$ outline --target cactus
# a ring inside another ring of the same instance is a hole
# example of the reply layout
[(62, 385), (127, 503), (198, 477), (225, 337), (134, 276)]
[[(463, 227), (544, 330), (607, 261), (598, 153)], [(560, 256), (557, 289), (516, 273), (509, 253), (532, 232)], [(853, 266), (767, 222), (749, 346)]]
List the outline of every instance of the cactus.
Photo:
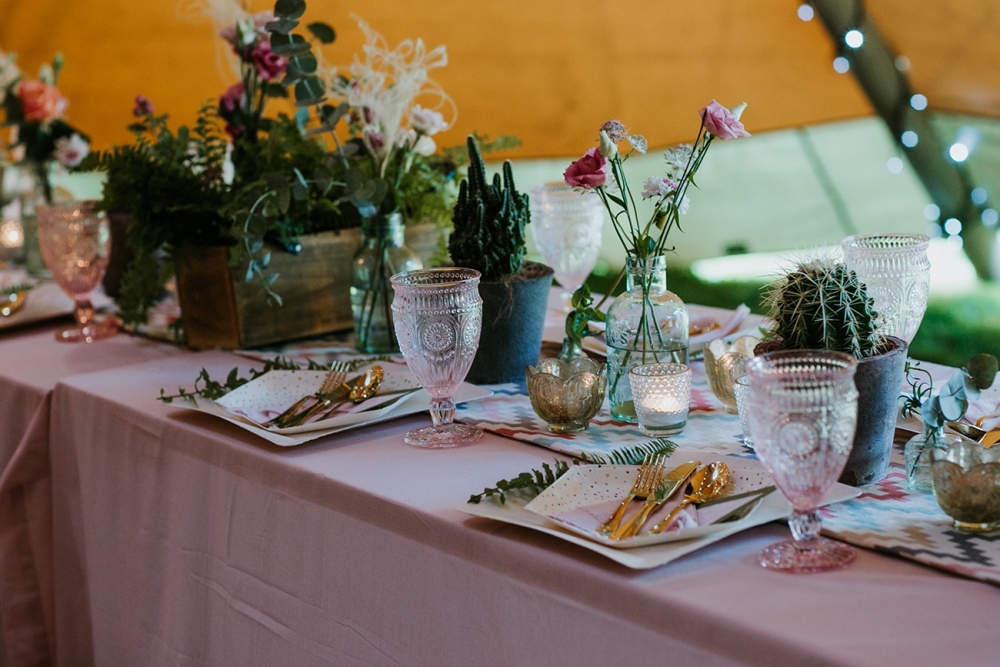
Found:
[(484, 281), (504, 280), (521, 272), (526, 241), (525, 228), (530, 221), (528, 195), (516, 192), (510, 162), (505, 160), (502, 171), (503, 176), (496, 174), (491, 184), (487, 182), (485, 168), (481, 152), (474, 137), (469, 135), (467, 142), (470, 161), (467, 179), (462, 181), (457, 202), (453, 214), (454, 230), (450, 237), (449, 248), (454, 265), (479, 270)]
[(769, 316), (773, 322), (770, 336), (782, 338), (785, 349), (825, 349), (846, 352), (859, 359), (879, 354), (884, 339), (877, 330), (877, 313), (873, 308), (873, 300), (868, 296), (865, 284), (859, 280), (856, 273), (844, 265), (820, 261), (813, 261), (800, 264), (769, 287), (763, 301), (769, 308)]

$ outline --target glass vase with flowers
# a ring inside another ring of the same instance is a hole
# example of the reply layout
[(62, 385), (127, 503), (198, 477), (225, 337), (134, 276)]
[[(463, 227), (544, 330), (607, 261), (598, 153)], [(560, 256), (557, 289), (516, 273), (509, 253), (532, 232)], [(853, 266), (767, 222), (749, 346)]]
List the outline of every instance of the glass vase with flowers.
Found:
[[(675, 227), (680, 228), (680, 217), (688, 208), (687, 190), (714, 139), (726, 140), (750, 136), (739, 119), (746, 105), (742, 104), (730, 110), (714, 101), (700, 111), (701, 124), (694, 143), (675, 147), (665, 153), (667, 168), (664, 176), (649, 176), (640, 195), (653, 202), (653, 211), (648, 220), (642, 220), (623, 165), (635, 153), (646, 154), (648, 146), (644, 136), (630, 134), (621, 121), (609, 120), (599, 130), (599, 144), (565, 169), (564, 178), (568, 185), (586, 191), (596, 191), (608, 212), (615, 232), (626, 251), (626, 264), (615, 283), (626, 277), (625, 291), (613, 301), (605, 317), (601, 308), (607, 296), (595, 307), (585, 285), (573, 298), (574, 311), (567, 317), (564, 356), (570, 356), (581, 347), (582, 337), (600, 333), (588, 324), (594, 320), (605, 320), (608, 362), (608, 391), (612, 416), (619, 421), (636, 423), (636, 415), (628, 377), (629, 369), (644, 364), (687, 361), (688, 335), (688, 314), (683, 302), (666, 287), (666, 258), (668, 234)], [(629, 151), (623, 154), (618, 147), (624, 143)]]

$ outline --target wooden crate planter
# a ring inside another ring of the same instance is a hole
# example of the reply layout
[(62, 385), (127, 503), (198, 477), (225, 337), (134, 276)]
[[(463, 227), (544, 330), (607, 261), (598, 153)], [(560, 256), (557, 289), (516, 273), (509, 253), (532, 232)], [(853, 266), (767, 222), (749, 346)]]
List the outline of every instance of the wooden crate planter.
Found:
[[(193, 348), (250, 348), (352, 329), (353, 325), (349, 293), (351, 260), (361, 241), (359, 228), (339, 232), (327, 232), (300, 237), (302, 252), (298, 255), (274, 251), (267, 271), (281, 274), (273, 288), (283, 299), (283, 306), (268, 305), (259, 281), (245, 282), (243, 272), (228, 267), (228, 248), (209, 248), (204, 256), (191, 262), (178, 278), (178, 290), (187, 342)], [(426, 263), (437, 248), (438, 231), (432, 223), (406, 227), (406, 242)]]

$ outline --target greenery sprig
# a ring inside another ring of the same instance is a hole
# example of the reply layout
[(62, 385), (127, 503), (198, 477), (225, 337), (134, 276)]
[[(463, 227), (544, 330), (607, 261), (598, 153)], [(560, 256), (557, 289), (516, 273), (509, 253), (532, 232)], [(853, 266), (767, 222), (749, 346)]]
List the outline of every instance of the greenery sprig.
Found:
[(380, 355), (372, 357), (332, 363), (327, 365), (317, 363), (310, 359), (304, 365), (280, 356), (265, 361), (262, 369), (249, 369), (249, 377), (240, 377), (239, 368), (232, 368), (223, 382), (213, 379), (204, 367), (194, 382), (194, 390), (188, 390), (179, 386), (177, 394), (168, 394), (161, 387), (159, 399), (165, 403), (170, 403), (175, 399), (182, 398), (195, 402), (199, 397), (211, 400), (216, 400), (247, 383), (260, 377), (273, 370), (293, 370), (326, 371), (334, 368), (348, 372), (352, 372), (365, 365), (379, 361), (389, 362), (393, 359), (385, 355)]
[[(570, 469), (570, 463), (560, 460), (555, 460), (553, 466), (543, 462), (541, 470), (533, 469), (527, 472), (523, 472), (513, 478), (496, 481), (496, 487), (486, 487), (482, 493), (471, 495), (467, 503), (478, 504), (486, 498), (496, 497), (502, 505), (506, 503), (506, 494), (511, 493), (524, 500), (530, 500), (549, 487)], [(649, 442), (615, 451), (607, 458), (597, 455), (582, 455), (571, 460), (572, 465), (635, 465), (640, 464), (646, 455), (660, 453), (671, 454), (676, 448), (676, 442), (660, 438)]]

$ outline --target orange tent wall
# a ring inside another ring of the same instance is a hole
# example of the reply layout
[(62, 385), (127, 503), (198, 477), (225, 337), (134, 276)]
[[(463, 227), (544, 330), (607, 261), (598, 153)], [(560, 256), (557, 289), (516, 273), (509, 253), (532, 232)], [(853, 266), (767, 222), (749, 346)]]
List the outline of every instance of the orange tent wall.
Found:
[[(696, 110), (714, 98), (729, 106), (748, 101), (747, 125), (758, 131), (870, 114), (870, 108), (851, 78), (835, 74), (830, 65), (834, 49), (817, 20), (805, 24), (795, 16), (796, 3), (785, 0), (672, 0), (664, 2), (629, 0), (510, 0), (500, 3), (442, 0), (426, 2), (309, 0), (306, 20), (325, 20), (338, 30), (338, 40), (323, 51), (330, 63), (347, 65), (362, 44), (362, 35), (350, 15), (355, 11), (393, 45), (406, 38), (422, 37), (429, 48), (444, 43), (451, 63), (433, 75), (458, 104), (458, 122), (440, 143), (457, 144), (472, 130), (490, 134), (514, 134), (524, 141), (518, 157), (569, 156), (580, 153), (595, 141), (597, 127), (607, 118), (622, 118), (633, 131), (645, 134), (653, 147), (691, 139), (697, 127)], [(70, 101), (67, 119), (92, 136), (96, 149), (131, 140), (126, 128), (135, 94), (143, 93), (176, 122), (190, 122), (201, 102), (215, 98), (230, 82), (218, 50), (221, 44), (208, 21), (192, 10), (193, 0), (178, 5), (170, 0), (0, 0), (0, 49), (19, 53), (19, 64), (30, 76), (58, 50), (67, 58), (59, 88)], [(254, 3), (253, 10), (268, 8), (268, 3)]]

